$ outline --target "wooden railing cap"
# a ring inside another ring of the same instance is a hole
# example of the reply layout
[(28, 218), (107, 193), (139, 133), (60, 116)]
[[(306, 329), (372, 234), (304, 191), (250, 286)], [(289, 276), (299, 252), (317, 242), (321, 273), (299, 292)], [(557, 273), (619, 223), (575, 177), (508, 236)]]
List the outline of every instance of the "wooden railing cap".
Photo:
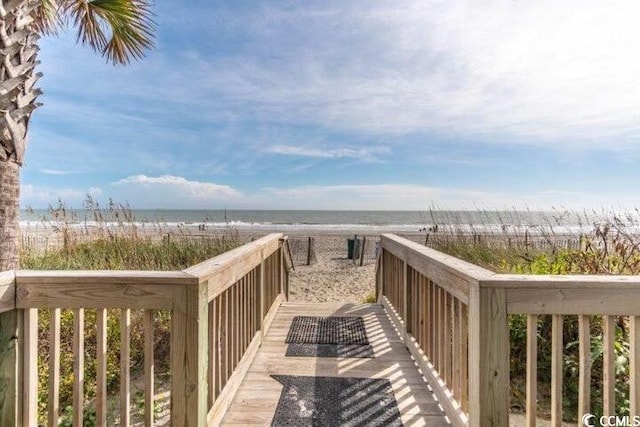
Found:
[(607, 291), (626, 289), (640, 289), (640, 276), (602, 275), (546, 275), (504, 274), (497, 274), (481, 282), (479, 286), (489, 288), (533, 288), (550, 289), (568, 288), (591, 289), (600, 288)]
[(198, 284), (197, 278), (183, 271), (153, 271), (131, 270), (18, 270), (15, 273), (16, 283), (20, 284), (23, 283), (47, 285), (48, 284), (71, 284), (75, 283), (110, 284), (163, 285), (169, 284), (176, 285), (191, 285)]
[[(199, 278), (200, 282), (204, 282), (218, 272), (226, 269), (236, 264), (250, 255), (257, 252), (267, 249), (274, 251), (279, 247), (280, 240), (284, 235), (281, 233), (273, 233), (259, 239), (241, 246), (232, 250), (219, 255), (215, 257), (183, 270), (186, 273)], [(265, 259), (271, 253), (263, 253)]]
[(417, 255), (423, 256), (434, 262), (457, 272), (471, 279), (479, 281), (489, 279), (497, 274), (489, 270), (447, 254), (425, 246), (394, 234), (382, 234), (381, 245), (385, 248), (385, 240), (401, 246)]

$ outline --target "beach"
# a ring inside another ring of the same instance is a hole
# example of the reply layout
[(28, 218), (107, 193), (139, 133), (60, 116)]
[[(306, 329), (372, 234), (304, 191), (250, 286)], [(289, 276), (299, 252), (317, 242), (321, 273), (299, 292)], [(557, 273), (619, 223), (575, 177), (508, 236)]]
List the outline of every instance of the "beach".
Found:
[[(289, 300), (295, 302), (320, 303), (330, 302), (335, 303), (362, 303), (375, 297), (375, 273), (376, 247), (381, 232), (361, 228), (357, 230), (330, 230), (322, 232), (317, 229), (304, 229), (290, 230), (284, 233), (289, 239), (296, 269), (290, 273)], [(354, 259), (348, 259), (348, 239), (358, 239), (365, 250), (357, 253), (358, 257)], [(243, 230), (240, 234), (241, 240), (247, 241), (276, 230), (260, 230), (260, 234), (253, 230)], [(309, 237), (312, 238), (315, 258), (310, 265), (306, 265), (306, 253)], [(423, 241), (424, 237), (417, 229), (415, 233), (402, 233), (402, 236), (417, 241)], [(297, 246), (301, 246), (299, 255), (296, 250)]]
[[(316, 262), (310, 265), (297, 265), (290, 276), (290, 301), (314, 303), (320, 302), (363, 303), (368, 296), (374, 295), (375, 285), (374, 271), (375, 263), (369, 252), (361, 267), (359, 259), (352, 260), (347, 258), (347, 240), (355, 235), (315, 235), (313, 238), (316, 257)], [(370, 235), (368, 246), (373, 247), (377, 239)], [(289, 238), (295, 239), (296, 235)]]

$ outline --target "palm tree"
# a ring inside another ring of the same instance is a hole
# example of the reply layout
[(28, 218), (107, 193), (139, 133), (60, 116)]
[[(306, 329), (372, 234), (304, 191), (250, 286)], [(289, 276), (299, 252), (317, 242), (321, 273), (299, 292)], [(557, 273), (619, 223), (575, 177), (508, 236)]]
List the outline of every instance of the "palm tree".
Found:
[(82, 44), (87, 44), (113, 64), (127, 64), (132, 59), (140, 59), (153, 45), (153, 36), (155, 28), (150, 7), (152, 0), (0, 0), (0, 272), (17, 268), (19, 260), (19, 195), (20, 191), (19, 174), (24, 157), (31, 114), (41, 104), (36, 101), (41, 92), (35, 85), (41, 74), (36, 72), (39, 35), (54, 33), (60, 28), (68, 24), (77, 28), (77, 40)]

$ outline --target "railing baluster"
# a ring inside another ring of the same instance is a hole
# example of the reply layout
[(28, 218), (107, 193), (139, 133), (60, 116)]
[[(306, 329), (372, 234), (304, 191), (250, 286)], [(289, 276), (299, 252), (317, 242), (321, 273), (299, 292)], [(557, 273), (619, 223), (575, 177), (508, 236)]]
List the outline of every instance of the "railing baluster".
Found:
[(232, 286), (229, 290), (229, 299), (230, 321), (229, 325), (230, 333), (230, 357), (229, 370), (228, 374), (230, 378), (232, 372), (235, 367), (237, 360), (237, 334), (238, 326), (237, 315), (238, 311), (237, 300), (237, 286)]
[(223, 346), (225, 330), (224, 329), (224, 319), (223, 315), (224, 311), (223, 300), (223, 293), (215, 299), (217, 319), (216, 324), (217, 328), (216, 351), (216, 360), (217, 362), (215, 366), (216, 370), (215, 372), (216, 382), (216, 398), (222, 390), (224, 382), (224, 351)]
[(411, 313), (409, 308), (410, 296), (411, 289), (410, 288), (410, 283), (409, 268), (407, 262), (402, 262), (401, 273), (401, 287), (402, 310), (400, 313), (404, 323), (404, 334), (403, 339), (407, 344), (409, 341), (409, 335), (412, 331)]
[(436, 370), (438, 371), (438, 375), (442, 378), (442, 368), (444, 365), (443, 361), (444, 355), (444, 326), (442, 320), (444, 311), (444, 307), (442, 295), (442, 288), (436, 284), (437, 300), (438, 308), (436, 320), (436, 351), (438, 355), (436, 358)]
[(432, 284), (428, 277), (425, 281), (426, 291), (425, 289), (426, 299), (426, 305), (427, 309), (425, 325), (426, 337), (425, 336), (426, 346), (426, 354), (429, 360), (433, 363), (433, 325)]
[(466, 306), (462, 303), (459, 317), (460, 315), (460, 326), (461, 330), (460, 337), (460, 359), (461, 357), (460, 366), (461, 370), (460, 379), (460, 385), (461, 389), (460, 400), (463, 411), (468, 412), (468, 337), (468, 323), (467, 310)]
[(96, 425), (102, 427), (106, 427), (107, 423), (107, 343), (107, 309), (97, 309), (96, 316), (97, 338), (96, 371)]
[(551, 426), (561, 427), (562, 423), (563, 379), (563, 315), (552, 315), (552, 332), (551, 375)]
[(640, 316), (631, 316), (630, 319), (630, 379), (630, 414), (636, 416), (640, 416)]
[(245, 284), (247, 277), (245, 276), (240, 280), (239, 287), (239, 293), (240, 319), (239, 323), (240, 331), (239, 337), (240, 353), (240, 358), (243, 355), (246, 347), (246, 343), (245, 336), (246, 338), (245, 307)]
[(449, 388), (451, 385), (450, 369), (451, 367), (451, 331), (449, 322), (450, 318), (450, 294), (443, 289), (444, 306), (443, 319), (443, 332), (444, 336), (443, 341), (443, 371), (441, 376)]
[(232, 372), (238, 364), (239, 356), (239, 333), (240, 329), (239, 320), (240, 311), (239, 300), (239, 289), (237, 285), (232, 287), (232, 296), (231, 305), (233, 308), (233, 320), (232, 329), (233, 333), (232, 346), (233, 355), (232, 362)]
[(615, 415), (615, 356), (614, 352), (615, 338), (615, 320), (614, 316), (604, 316), (603, 335), (603, 416), (611, 416)]
[(145, 427), (153, 427), (154, 423), (154, 377), (155, 373), (154, 352), (154, 311), (149, 309), (144, 311), (144, 378), (145, 406), (144, 411), (145, 423)]
[(583, 315), (578, 316), (579, 328), (579, 368), (578, 401), (578, 419), (582, 419), (583, 415), (590, 413), (591, 376), (591, 344), (590, 321), (589, 316)]
[(538, 315), (527, 315), (527, 345), (526, 368), (526, 427), (535, 427), (537, 420), (537, 343)]
[(216, 323), (216, 305), (215, 300), (209, 302), (208, 321), (209, 325), (208, 334), (208, 348), (209, 352), (208, 359), (208, 391), (207, 395), (208, 397), (207, 401), (208, 407), (211, 407), (215, 401), (216, 397), (216, 384), (215, 380), (216, 372), (216, 360), (217, 362), (216, 354), (217, 350), (216, 339), (216, 334), (217, 330)]
[(80, 308), (74, 310), (74, 326), (73, 349), (73, 358), (74, 356), (73, 371), (74, 378), (73, 385), (73, 425), (79, 427), (83, 426), (84, 392), (84, 309)]
[(452, 350), (451, 355), (451, 379), (450, 377), (451, 384), (450, 389), (457, 400), (460, 396), (459, 389), (459, 360), (458, 356), (459, 350), (459, 326), (457, 313), (459, 309), (458, 306), (458, 299), (452, 296), (451, 303), (450, 319), (452, 335), (451, 338), (451, 346)]
[(49, 348), (49, 369), (48, 392), (48, 401), (47, 405), (48, 411), (48, 427), (57, 427), (59, 423), (59, 400), (60, 378), (60, 308), (51, 309)]
[(425, 332), (425, 312), (426, 308), (425, 299), (425, 294), (424, 277), (416, 270), (414, 270), (415, 278), (415, 283), (417, 283), (419, 296), (418, 299), (419, 301), (416, 305), (416, 312), (419, 313), (418, 322), (418, 327), (420, 331), (420, 346), (425, 353), (427, 352)]
[(223, 389), (226, 384), (230, 376), (231, 370), (231, 357), (232, 355), (230, 347), (232, 340), (231, 341), (232, 336), (230, 320), (231, 315), (230, 312), (230, 289), (227, 289), (224, 294), (224, 322), (225, 326), (224, 341), (224, 374)]
[(125, 426), (129, 426), (130, 422), (130, 332), (131, 328), (130, 309), (121, 309), (120, 336), (121, 345), (120, 358), (120, 425)]
[(245, 314), (244, 318), (245, 330), (245, 338), (244, 349), (248, 348), (252, 338), (251, 327), (251, 320), (250, 316), (251, 310), (251, 281), (253, 277), (252, 271), (247, 276), (244, 285), (244, 300), (245, 308), (244, 312)]
[(25, 338), (24, 343), (23, 367), (24, 371), (23, 398), (23, 425), (27, 427), (35, 427), (37, 424), (38, 406), (37, 408), (38, 389), (38, 364), (37, 360), (38, 350), (38, 313), (37, 309), (23, 309), (24, 320), (23, 327)]

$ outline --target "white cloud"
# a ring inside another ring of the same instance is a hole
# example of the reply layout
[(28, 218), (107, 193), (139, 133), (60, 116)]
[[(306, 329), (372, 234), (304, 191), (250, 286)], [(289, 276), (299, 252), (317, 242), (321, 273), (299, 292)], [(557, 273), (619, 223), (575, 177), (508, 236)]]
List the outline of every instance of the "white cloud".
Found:
[(624, 211), (640, 204), (640, 197), (626, 194), (602, 194), (550, 189), (531, 193), (509, 193), (494, 191), (482, 191), (467, 187), (443, 187), (408, 184), (339, 185), (298, 186), (274, 188), (265, 188), (257, 192), (244, 194), (229, 186), (197, 181), (190, 181), (182, 177), (168, 175), (153, 177), (142, 175), (135, 175), (120, 180), (105, 189), (91, 188), (86, 189), (38, 187), (29, 184), (22, 187), (22, 205), (40, 208), (56, 204), (59, 198), (69, 207), (80, 208), (88, 194), (104, 203), (109, 197), (118, 202), (128, 202), (133, 209), (156, 208), (181, 209), (296, 209), (398, 210), (457, 209), (541, 209), (564, 208), (577, 210), (610, 207)]
[[(640, 28), (635, 19), (640, 13), (640, 3), (626, 0), (607, 2), (592, 0), (521, 2), (408, 1), (374, 0), (364, 8), (355, 3), (332, 1), (281, 6), (277, 3), (249, 9), (205, 8), (199, 15), (162, 5), (163, 20), (184, 34), (197, 30), (207, 46), (223, 40), (230, 46), (222, 52), (193, 45), (190, 51), (172, 52), (161, 48), (142, 63), (114, 73), (118, 78), (101, 79), (102, 85), (86, 85), (85, 94), (99, 100), (121, 98), (140, 108), (127, 110), (122, 120), (151, 132), (157, 127), (164, 134), (172, 132), (162, 126), (177, 119), (198, 120), (229, 122), (255, 121), (291, 125), (301, 124), (367, 135), (420, 133), (446, 135), (474, 143), (513, 144), (524, 143), (553, 147), (614, 148), (638, 146), (640, 140), (637, 113), (640, 109), (640, 58), (635, 50), (640, 43)], [(89, 66), (90, 71), (69, 69), (67, 63), (85, 63), (90, 54), (84, 49), (69, 50), (68, 41), (47, 40), (47, 49), (43, 49), (45, 74), (57, 84), (115, 72), (94, 59)], [(228, 41), (239, 37), (245, 41), (237, 45)], [(157, 87), (163, 87), (163, 97), (157, 98)], [(178, 61), (184, 65), (178, 69), (170, 65)], [(324, 151), (307, 155), (331, 155)]]
[(51, 205), (56, 205), (59, 200), (68, 206), (77, 208), (81, 207), (87, 195), (98, 197), (102, 195), (102, 189), (97, 187), (93, 187), (81, 189), (65, 187), (59, 188), (36, 186), (29, 184), (25, 184), (21, 186), (21, 206), (30, 206), (36, 208), (42, 208)]
[(242, 193), (230, 186), (207, 182), (191, 181), (183, 177), (168, 175), (154, 177), (141, 174), (127, 177), (113, 183), (112, 186), (115, 199), (128, 201), (132, 206), (137, 208), (148, 207), (152, 208), (163, 207), (188, 209), (193, 208), (204, 208), (225, 207), (225, 203), (239, 203), (243, 198)]
[(548, 190), (526, 194), (515, 194), (496, 191), (483, 191), (470, 188), (435, 187), (431, 186), (404, 184), (378, 184), (374, 185), (350, 185), (304, 186), (285, 188), (266, 188), (263, 203), (277, 203), (279, 208), (294, 209), (309, 209), (398, 210), (425, 210), (432, 207), (439, 209), (529, 209), (534, 210), (541, 209), (564, 208), (581, 210), (585, 208), (600, 208), (604, 206), (623, 207), (637, 206), (640, 201), (640, 197), (553, 190)]
[(385, 210), (420, 210), (428, 208), (435, 203), (444, 207), (460, 208), (465, 205), (470, 208), (469, 203), (479, 200), (487, 200), (487, 193), (464, 190), (449, 189), (418, 185), (392, 184), (377, 184), (375, 185), (340, 185), (318, 186), (305, 186), (286, 188), (272, 188), (266, 189), (267, 194), (276, 200), (282, 205), (292, 209), (351, 209), (358, 210), (362, 209)]
[(311, 147), (288, 145), (277, 145), (266, 148), (264, 151), (270, 153), (291, 156), (332, 159), (349, 158), (370, 161), (376, 159), (379, 154), (387, 154), (391, 151), (386, 147), (364, 148), (336, 148), (328, 149)]
[(221, 197), (227, 198), (230, 197), (237, 197), (242, 194), (234, 189), (226, 185), (221, 185), (212, 183), (195, 181), (190, 181), (185, 178), (171, 175), (164, 175), (156, 177), (151, 177), (144, 175), (134, 175), (115, 182), (114, 185), (119, 186), (123, 186), (127, 184), (139, 185), (147, 188), (162, 187), (176, 189), (183, 191), (190, 196), (198, 198)]
[[(317, 124), (330, 128), (374, 134), (429, 132), (441, 132), (474, 141), (514, 144), (523, 143), (552, 146), (621, 147), (637, 145), (640, 141), (637, 112), (640, 108), (640, 87), (637, 83), (640, 67), (636, 48), (640, 43), (640, 30), (635, 18), (640, 12), (640, 2), (569, 1), (560, 3), (549, 0), (534, 3), (502, 2), (469, 4), (465, 2), (429, 2), (415, 1), (401, 3), (382, 1), (368, 3), (366, 10), (346, 4), (327, 6), (323, 14), (309, 6), (286, 12), (280, 10), (258, 11), (248, 17), (245, 31), (257, 32), (255, 51), (224, 58), (200, 58), (208, 74), (203, 83), (244, 108), (246, 113), (275, 120)], [(297, 36), (291, 40), (292, 28)]]
[(73, 173), (72, 171), (55, 169), (49, 169), (46, 168), (38, 170), (42, 173), (46, 175), (53, 175), (58, 176), (67, 175)]

